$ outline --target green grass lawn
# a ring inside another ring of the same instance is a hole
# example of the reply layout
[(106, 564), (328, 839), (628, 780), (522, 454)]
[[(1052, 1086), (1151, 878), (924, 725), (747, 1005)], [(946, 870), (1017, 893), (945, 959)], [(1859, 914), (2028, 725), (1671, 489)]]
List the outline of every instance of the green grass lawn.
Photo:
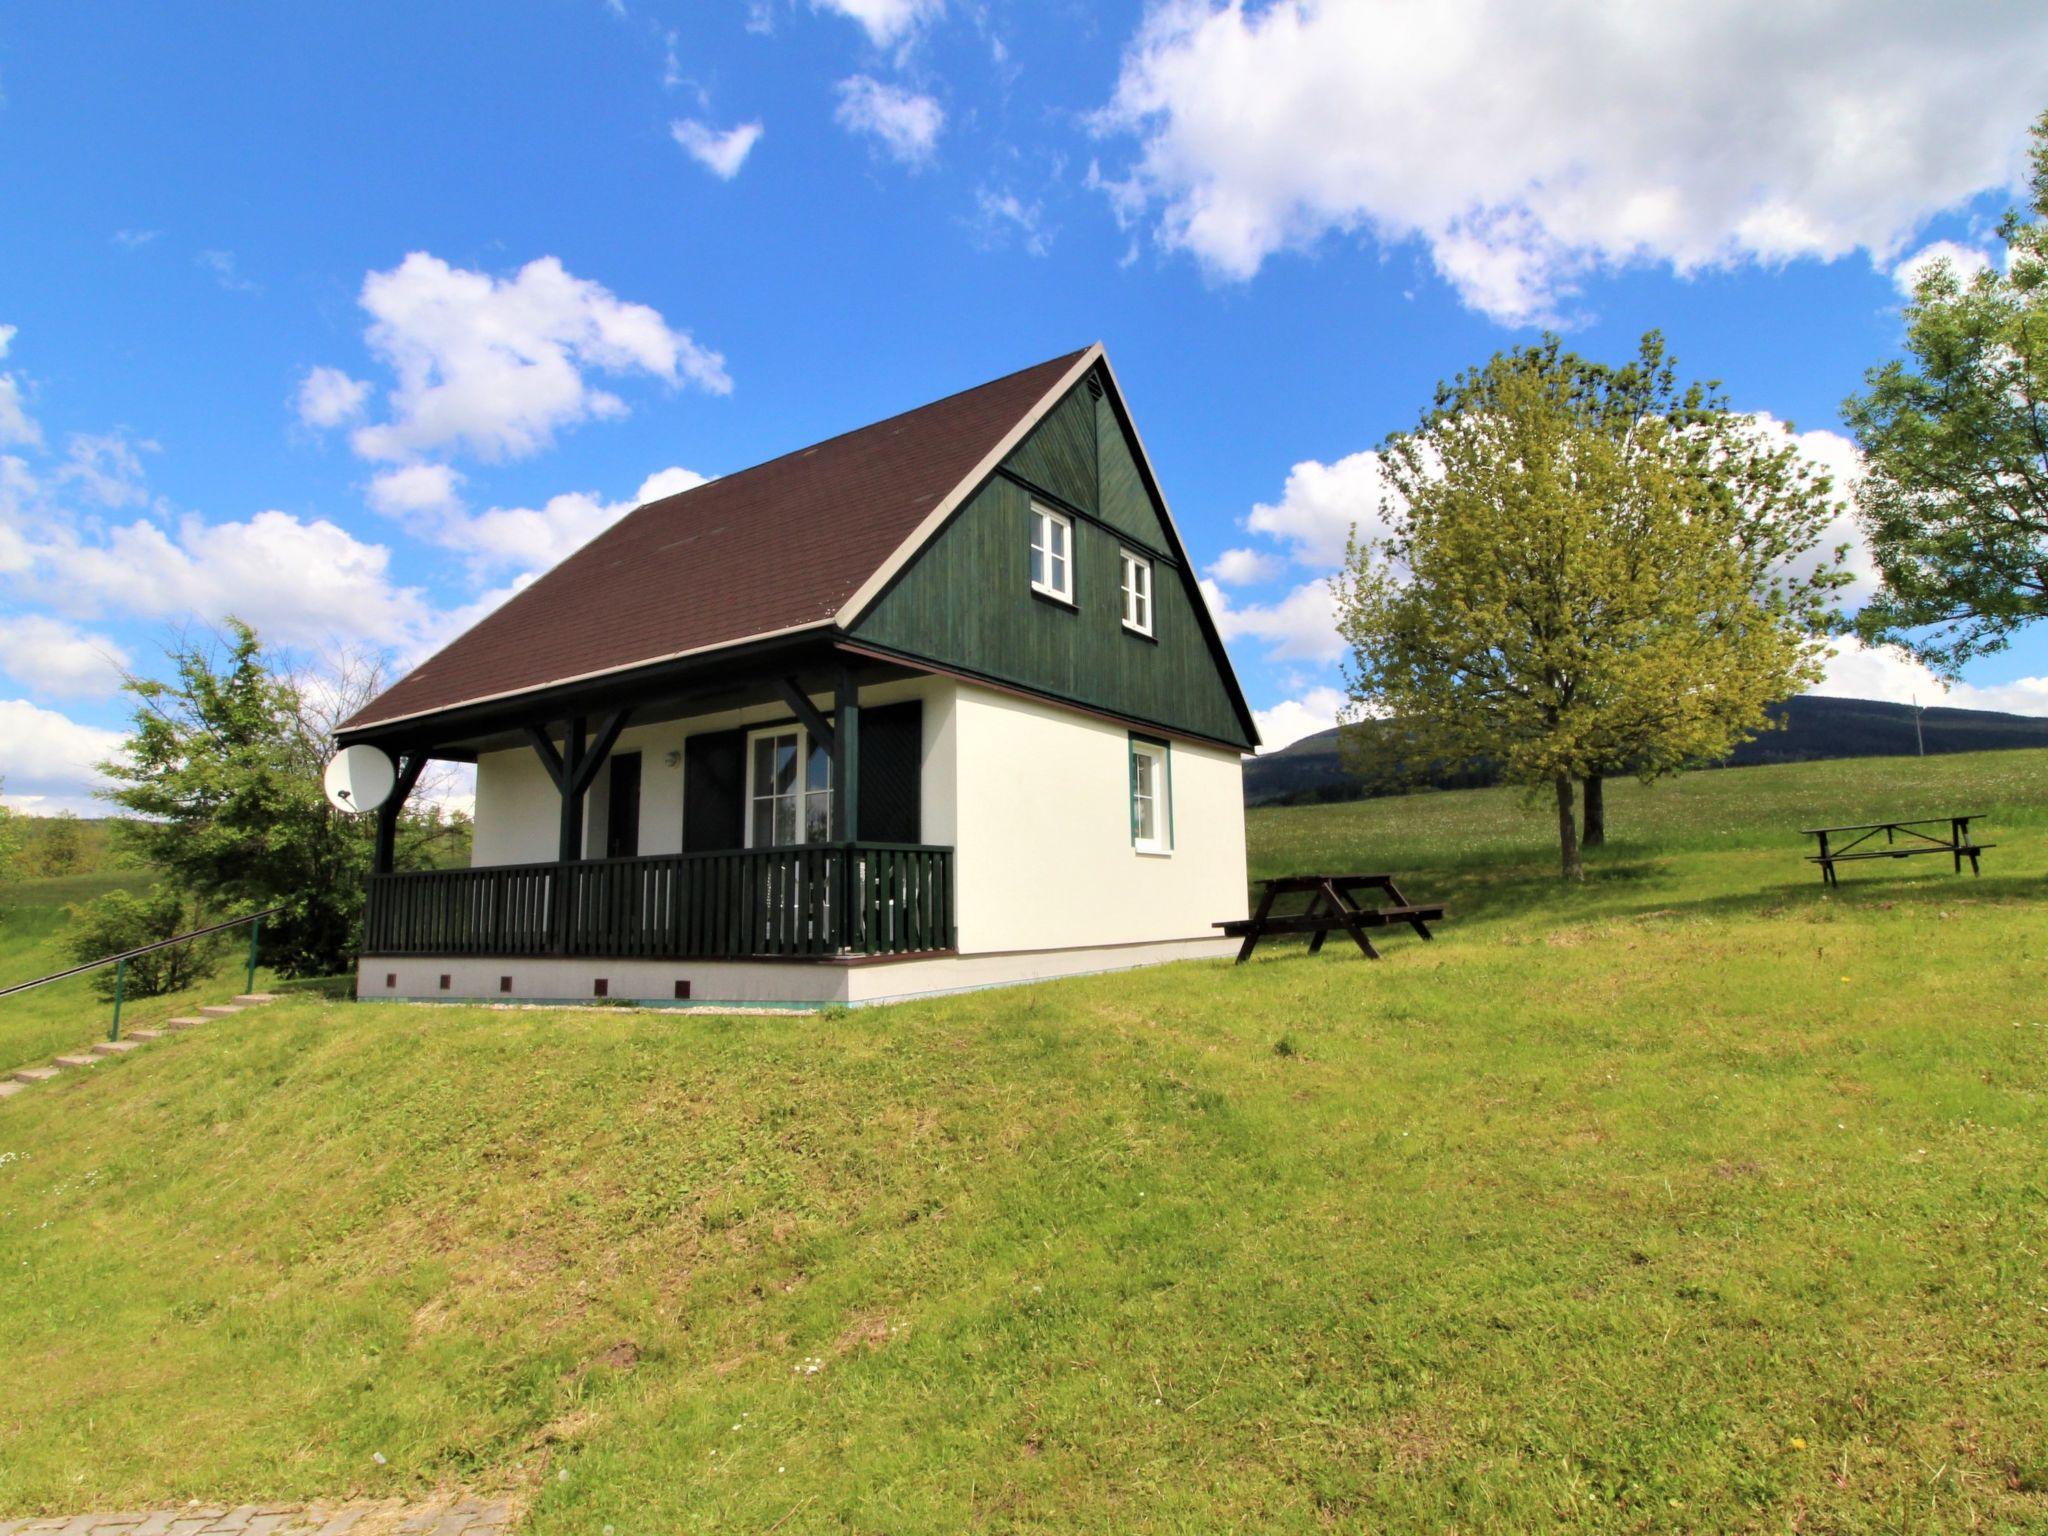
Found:
[[(536, 1532), (825, 1531), (2032, 1531), (2048, 1528), (2048, 753), (1733, 770), (1611, 795), (1612, 843), (1582, 890), (1557, 886), (1548, 816), (1499, 791), (1254, 813), (1255, 868), (1386, 867), (1455, 910), (1435, 944), (1389, 935), (1384, 965), (1282, 944), (1242, 969), (1207, 962), (849, 1014), (786, 1018), (281, 1003), (0, 1104), (0, 1515), (474, 1485), (519, 1491)], [(1931, 858), (1860, 866), (1831, 894), (1801, 861), (1800, 825), (1954, 809), (1982, 812), (1994, 851), (1977, 881)]]
[[(76, 963), (62, 940), (69, 907), (120, 888), (141, 895), (153, 878), (144, 871), (124, 870), (0, 882), (0, 987), (66, 969)], [(112, 1005), (95, 994), (89, 977), (80, 976), (0, 1000), (0, 1075), (45, 1061), (54, 1054), (82, 1049), (108, 1037)], [(218, 1002), (243, 989), (246, 980), (233, 939), (215, 976), (191, 989), (164, 997), (126, 1000), (122, 1013), (123, 1029), (153, 1022), (206, 1002)]]

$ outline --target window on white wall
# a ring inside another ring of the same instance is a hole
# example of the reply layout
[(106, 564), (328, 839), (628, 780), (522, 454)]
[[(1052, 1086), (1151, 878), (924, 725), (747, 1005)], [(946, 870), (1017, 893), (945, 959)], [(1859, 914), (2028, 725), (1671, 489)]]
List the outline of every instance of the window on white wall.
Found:
[(1165, 854), (1172, 850), (1171, 780), (1169, 748), (1165, 743), (1133, 738), (1130, 743), (1130, 815), (1132, 844), (1140, 853)]
[(1150, 560), (1124, 549), (1121, 553), (1122, 589), (1122, 617), (1125, 628), (1149, 637), (1153, 632), (1153, 569)]
[(756, 732), (749, 737), (747, 847), (768, 847), (827, 841), (830, 836), (832, 797), (830, 753), (800, 726), (787, 726)]
[(1071, 522), (1067, 517), (1035, 504), (1032, 508), (1031, 581), (1033, 590), (1063, 602), (1073, 603), (1072, 555), (1073, 531)]

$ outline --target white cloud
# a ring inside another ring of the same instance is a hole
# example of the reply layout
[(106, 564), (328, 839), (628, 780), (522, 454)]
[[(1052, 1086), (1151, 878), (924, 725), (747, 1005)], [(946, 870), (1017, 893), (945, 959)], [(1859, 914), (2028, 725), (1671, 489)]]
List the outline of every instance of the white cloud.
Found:
[(836, 120), (848, 131), (872, 136), (895, 160), (916, 168), (929, 163), (946, 118), (938, 100), (860, 74), (839, 82)]
[(1999, 684), (1946, 683), (1917, 661), (1892, 647), (1872, 647), (1852, 638), (1837, 641), (1823, 681), (1810, 692), (1823, 696), (1919, 704), (1923, 706), (1991, 710), (2048, 717), (2048, 677), (2026, 677)]
[(52, 472), (56, 483), (77, 489), (98, 504), (111, 508), (142, 505), (148, 498), (143, 467), (138, 449), (154, 450), (157, 446), (152, 442), (134, 443), (118, 430), (107, 434), (75, 433), (67, 439), (67, 459)]
[(24, 614), (0, 617), (0, 667), (38, 697), (110, 697), (118, 691), (131, 660), (127, 652), (108, 637), (86, 632), (48, 615)]
[(1014, 192), (997, 193), (986, 186), (976, 191), (976, 215), (972, 226), (980, 243), (987, 249), (1004, 248), (1013, 238), (1029, 255), (1042, 257), (1049, 253), (1055, 232), (1044, 225), (1042, 204), (1036, 201), (1026, 203)]
[(1825, 428), (1796, 432), (1768, 413), (1754, 413), (1751, 418), (1765, 434), (1779, 436), (1791, 442), (1811, 465), (1828, 474), (1836, 514), (1822, 532), (1815, 548), (1794, 567), (1803, 574), (1819, 568), (1841, 546), (1849, 546), (1843, 567), (1853, 577), (1852, 583), (1835, 594), (1835, 601), (1852, 612), (1874, 597), (1881, 583), (1874, 559), (1854, 511), (1854, 494), (1866, 470), (1859, 450), (1851, 439)]
[(1319, 685), (1298, 698), (1286, 700), (1268, 709), (1253, 711), (1261, 742), (1260, 752), (1274, 751), (1336, 725), (1340, 713), (1348, 703), (1348, 697), (1340, 688)]
[(731, 180), (736, 176), (765, 130), (759, 121), (740, 124), (728, 130), (720, 131), (699, 120), (680, 119), (671, 122), (671, 132), (677, 143), (695, 160), (720, 179)]
[(1380, 503), (1391, 493), (1378, 452), (1362, 450), (1329, 464), (1307, 459), (1290, 468), (1279, 503), (1256, 503), (1245, 521), (1248, 529), (1288, 544), (1293, 560), (1312, 567), (1333, 568), (1342, 563), (1354, 525), (1365, 540), (1384, 536), (1386, 528)]
[(160, 235), (160, 231), (151, 229), (123, 228), (116, 231), (112, 238), (114, 243), (128, 250), (137, 250), (155, 241)]
[[(12, 373), (0, 373), (0, 446), (39, 446), (43, 440), (40, 427), (26, 412), (23, 387)], [(0, 325), (0, 359), (7, 356), (18, 328), (12, 325)]]
[(308, 426), (322, 429), (336, 427), (361, 415), (371, 390), (369, 382), (354, 379), (342, 370), (326, 366), (315, 366), (308, 371), (302, 380), (296, 398), (297, 413), (301, 422)]
[(195, 258), (196, 264), (212, 275), (219, 287), (231, 292), (259, 292), (259, 285), (242, 274), (233, 253), (225, 250), (205, 250)]
[(1337, 629), (1336, 594), (1327, 576), (1302, 583), (1273, 604), (1233, 605), (1215, 581), (1204, 579), (1200, 584), (1224, 640), (1250, 638), (1266, 642), (1268, 659), (1328, 662), (1338, 660), (1346, 650)]
[(669, 466), (648, 476), (637, 490), (633, 505), (639, 505), (669, 497), (694, 488), (705, 483), (711, 478), (689, 469), (678, 466)]
[(1516, 1), (1282, 0), (1257, 8), (1211, 0), (1158, 0), (1131, 41), (1097, 131), (1136, 141), (1129, 167), (1102, 180), (1123, 218), (1156, 218), (1159, 238), (1225, 279), (1249, 279), (1269, 256), (1337, 234), (1363, 233), (1387, 245), (1417, 240), (1468, 305), (1507, 323), (1553, 318), (1588, 273), (1663, 263), (1681, 271), (1868, 252), (1886, 261), (1928, 216), (2016, 182), (2028, 125), (2048, 91), (2048, 9), (1977, 0), (1933, 7), (1916, 0), (1751, 0), (1657, 8), (1654, 18), (1595, 0), (1529, 6)]
[(1244, 586), (1261, 584), (1278, 576), (1284, 567), (1277, 557), (1264, 552), (1248, 548), (1233, 548), (1226, 551), (1207, 568), (1207, 574), (1215, 583), (1225, 586)]
[(335, 638), (360, 638), (379, 645), (400, 644), (431, 617), (418, 591), (391, 585), (388, 548), (364, 543), (328, 520), (305, 521), (273, 509), (239, 522), (211, 522), (189, 515), (168, 528), (142, 520), (88, 537), (67, 529), (32, 549), (38, 566), (50, 576), (45, 590), (74, 613), (116, 613), (125, 618), (214, 619), (230, 614), (246, 619), (274, 643), (318, 645)]
[(462, 504), (457, 490), (464, 478), (450, 466), (430, 462), (403, 466), (375, 475), (368, 486), (367, 497), (373, 509), (386, 516), (401, 517), (424, 515), (438, 517), (458, 512)]
[(918, 29), (943, 13), (944, 0), (813, 0), (814, 8), (833, 12), (857, 22), (875, 46), (885, 48), (907, 38)]
[(388, 420), (363, 426), (351, 436), (356, 451), (367, 459), (404, 462), (427, 453), (462, 448), (488, 460), (523, 457), (549, 445), (557, 429), (586, 419), (626, 414), (625, 402), (587, 382), (585, 369), (612, 374), (646, 373), (675, 385), (689, 383), (721, 395), (732, 388), (721, 357), (672, 327), (652, 307), (622, 301), (601, 285), (569, 274), (555, 257), (538, 258), (509, 279), (454, 267), (430, 254), (415, 251), (395, 268), (367, 275), (359, 301), (372, 318), (367, 342), (395, 373)]
[(117, 755), (126, 739), (121, 733), (81, 724), (60, 713), (20, 699), (0, 701), (0, 781), (4, 781), (4, 800), (17, 808), (47, 813), (61, 809), (88, 810), (96, 805), (90, 793), (105, 783), (94, 766)]
[(1946, 262), (1959, 284), (1967, 286), (1981, 273), (1991, 269), (1993, 262), (1991, 255), (1982, 249), (1947, 240), (1938, 240), (1924, 246), (1894, 266), (1890, 274), (1900, 294), (1908, 300), (1915, 299), (1920, 280), (1938, 264)]
[(707, 478), (691, 470), (672, 466), (647, 477), (631, 500), (606, 503), (590, 492), (564, 493), (551, 498), (540, 508), (493, 508), (473, 516), (444, 522), (436, 537), (443, 544), (471, 555), (481, 568), (516, 569), (531, 573), (547, 570), (640, 505), (704, 484)]

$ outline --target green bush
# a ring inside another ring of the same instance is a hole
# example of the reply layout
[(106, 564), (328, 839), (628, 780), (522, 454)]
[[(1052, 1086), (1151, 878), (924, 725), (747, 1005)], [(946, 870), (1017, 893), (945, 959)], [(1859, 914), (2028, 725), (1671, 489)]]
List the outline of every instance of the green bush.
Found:
[[(160, 887), (140, 897), (120, 889), (69, 909), (71, 921), (66, 934), (66, 947), (73, 961), (85, 962), (169, 938), (206, 924), (196, 905), (170, 887)], [(224, 952), (223, 935), (214, 935), (135, 957), (126, 966), (125, 995), (131, 999), (179, 992), (218, 972)], [(110, 966), (92, 974), (92, 988), (102, 1000), (114, 997), (117, 968)]]

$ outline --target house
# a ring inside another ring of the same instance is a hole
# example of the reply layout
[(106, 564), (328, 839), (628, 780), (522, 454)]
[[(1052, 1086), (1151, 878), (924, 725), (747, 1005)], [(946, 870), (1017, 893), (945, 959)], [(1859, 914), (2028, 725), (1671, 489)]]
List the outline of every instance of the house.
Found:
[[(629, 999), (791, 1005), (854, 1004), (1228, 952), (1211, 925), (1246, 912), (1241, 760), (1257, 743), (1252, 719), (1102, 347), (1096, 345), (638, 508), (441, 650), (344, 723), (338, 741), (381, 746), (398, 766), (398, 788), (382, 807), (357, 988), (363, 998)], [(476, 764), (475, 841), (470, 869), (393, 874), (390, 856), (397, 809), (431, 758)]]

